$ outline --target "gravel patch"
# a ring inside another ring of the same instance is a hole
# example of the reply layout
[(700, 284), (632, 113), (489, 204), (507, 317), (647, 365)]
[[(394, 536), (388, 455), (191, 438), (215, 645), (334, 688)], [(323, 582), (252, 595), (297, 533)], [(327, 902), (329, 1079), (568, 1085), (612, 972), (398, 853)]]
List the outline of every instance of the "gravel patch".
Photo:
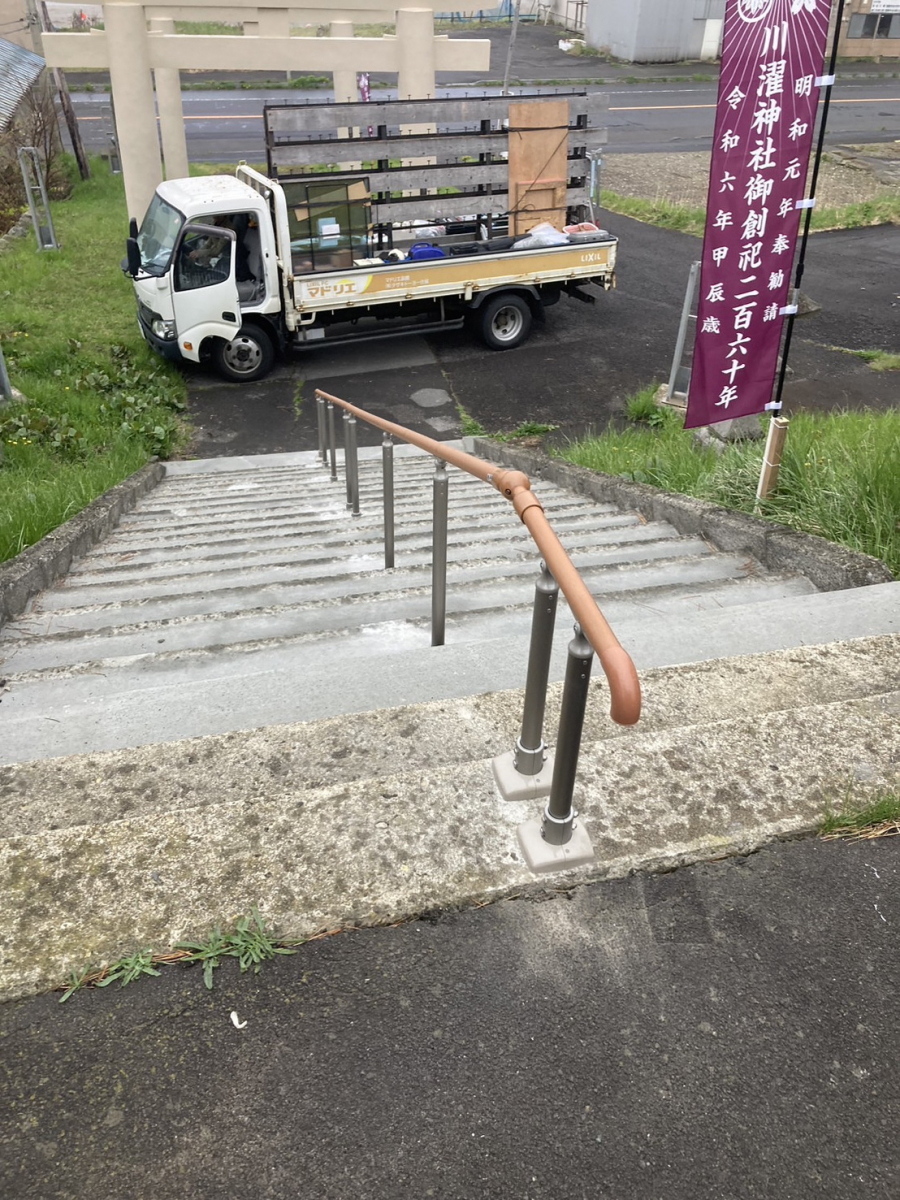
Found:
[[(704, 207), (706, 200), (710, 155), (706, 152), (684, 153), (609, 154), (603, 162), (602, 186), (626, 197), (668, 201), (690, 207)], [(819, 207), (831, 207), (869, 200), (885, 195), (900, 195), (900, 142), (870, 146), (844, 146), (828, 151), (821, 166), (817, 190)]]

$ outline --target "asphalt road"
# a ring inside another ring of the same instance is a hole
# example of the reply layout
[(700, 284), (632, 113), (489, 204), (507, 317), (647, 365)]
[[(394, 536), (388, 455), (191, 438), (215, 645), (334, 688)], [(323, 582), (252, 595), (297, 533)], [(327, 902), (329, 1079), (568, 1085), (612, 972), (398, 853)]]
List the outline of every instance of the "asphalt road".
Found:
[[(704, 83), (638, 83), (632, 86), (613, 83), (601, 90), (610, 98), (608, 153), (692, 151), (710, 149), (715, 114), (716, 82)], [(328, 91), (298, 93), (282, 90), (238, 90), (183, 93), (189, 159), (193, 162), (265, 161), (264, 126), (262, 112), (265, 103), (330, 103), (334, 96)], [(887, 79), (879, 81), (849, 82), (836, 85), (829, 114), (826, 144), (892, 141), (900, 127), (900, 80)], [(73, 94), (72, 98), (85, 147), (93, 153), (107, 149), (112, 124), (109, 96), (101, 92)], [(472, 88), (442, 88), (440, 95), (472, 95)], [(375, 92), (376, 98), (390, 99), (396, 96), (392, 90)]]
[(205, 990), (198, 969), (165, 968), (161, 977), (76, 995), (61, 1008), (53, 994), (0, 1007), (0, 1193), (18, 1200), (468, 1200), (894, 1200), (900, 1192), (900, 1070), (896, 1013), (900, 974), (900, 838), (850, 844), (807, 841), (775, 845), (752, 856), (501, 903), (475, 911), (434, 915), (396, 928), (350, 933), (315, 942), (243, 979), (226, 964), (212, 993)]
[[(202, 457), (316, 448), (314, 389), (320, 388), (434, 437), (453, 438), (461, 434), (457, 404), (490, 432), (511, 431), (526, 421), (558, 426), (557, 438), (576, 436), (591, 428), (602, 428), (624, 408), (625, 399), (650, 383), (668, 379), (690, 264), (700, 251), (700, 240), (610, 214), (608, 225), (620, 237), (617, 290), (598, 294), (593, 307), (565, 298), (547, 311), (546, 324), (536, 326), (528, 343), (513, 352), (492, 352), (463, 332), (398, 338), (360, 347), (303, 350), (278, 367), (267, 379), (250, 386), (227, 384), (201, 368), (188, 369), (190, 412), (199, 430), (194, 452)], [(895, 374), (875, 372), (862, 360), (837, 348), (899, 351), (900, 243), (893, 228), (871, 228), (814, 235), (810, 242), (803, 288), (823, 309), (797, 322), (785, 392), (786, 410), (897, 405)], [(373, 444), (380, 436), (362, 426), (360, 442)]]

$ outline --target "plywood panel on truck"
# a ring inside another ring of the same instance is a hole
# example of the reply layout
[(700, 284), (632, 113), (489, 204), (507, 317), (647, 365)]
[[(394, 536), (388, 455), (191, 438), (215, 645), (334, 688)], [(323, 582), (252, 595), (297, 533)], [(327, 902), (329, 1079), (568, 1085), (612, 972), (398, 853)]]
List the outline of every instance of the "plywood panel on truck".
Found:
[(566, 202), (567, 160), (569, 137), (569, 104), (567, 99), (512, 103), (509, 107), (509, 193), (514, 202), (510, 231), (515, 236), (526, 233), (537, 224), (546, 221), (561, 230), (566, 222)]

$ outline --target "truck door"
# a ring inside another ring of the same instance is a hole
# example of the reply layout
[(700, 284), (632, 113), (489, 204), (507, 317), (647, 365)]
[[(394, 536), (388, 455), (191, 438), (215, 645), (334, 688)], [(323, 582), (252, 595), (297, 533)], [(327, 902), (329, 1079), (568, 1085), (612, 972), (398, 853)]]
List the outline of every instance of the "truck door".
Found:
[(241, 318), (236, 277), (236, 234), (232, 228), (213, 225), (189, 224), (184, 227), (175, 249), (172, 272), (172, 303), (179, 348), (183, 357), (199, 362), (199, 350), (205, 338), (215, 337), (230, 341), (240, 328)]

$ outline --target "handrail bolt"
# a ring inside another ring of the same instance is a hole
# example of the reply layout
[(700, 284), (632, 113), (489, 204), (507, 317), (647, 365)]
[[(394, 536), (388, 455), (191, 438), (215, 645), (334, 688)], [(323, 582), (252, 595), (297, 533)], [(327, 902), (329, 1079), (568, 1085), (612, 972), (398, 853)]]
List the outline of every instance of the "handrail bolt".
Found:
[(559, 586), (545, 563), (540, 561), (540, 574), (535, 586), (530, 646), (520, 735), (513, 750), (497, 756), (493, 761), (494, 778), (504, 800), (519, 801), (538, 798), (549, 794), (553, 772), (554, 757), (549, 753), (542, 736), (547, 688), (559, 591)]
[(595, 856), (592, 844), (582, 823), (578, 823), (572, 802), (593, 658), (593, 649), (576, 623), (574, 637), (568, 647), (568, 656), (550, 795), (542, 818), (525, 822), (517, 828), (519, 845), (530, 869), (535, 872), (565, 870), (593, 861)]

